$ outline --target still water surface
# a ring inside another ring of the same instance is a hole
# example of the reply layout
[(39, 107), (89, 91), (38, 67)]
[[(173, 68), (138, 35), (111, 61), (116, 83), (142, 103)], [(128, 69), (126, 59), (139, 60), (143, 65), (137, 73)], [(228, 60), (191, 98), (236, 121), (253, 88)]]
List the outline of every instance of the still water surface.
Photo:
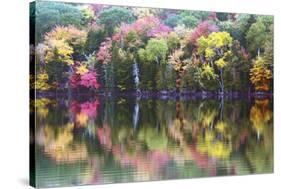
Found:
[(62, 98), (58, 99), (39, 98), (36, 102), (36, 178), (38, 187), (46, 187), (124, 182), (201, 177), (227, 175), (238, 175), (258, 173), (268, 173), (273, 171), (273, 120), (272, 101), (268, 99), (256, 99), (217, 100), (213, 99), (199, 100), (182, 100), (130, 99), (120, 98), (114, 99), (92, 98), (75, 100)]

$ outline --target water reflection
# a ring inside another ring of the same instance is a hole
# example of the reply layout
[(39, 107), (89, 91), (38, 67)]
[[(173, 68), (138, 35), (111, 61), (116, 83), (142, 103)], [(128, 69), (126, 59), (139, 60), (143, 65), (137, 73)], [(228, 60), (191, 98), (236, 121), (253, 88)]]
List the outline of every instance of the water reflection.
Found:
[(272, 103), (270, 99), (254, 100), (225, 100), (224, 102), (216, 100), (193, 101), (177, 100), (167, 100), (115, 99), (89, 99), (85, 100), (53, 99), (41, 98), (36, 100), (36, 144), (37, 180), (40, 187), (107, 183), (197, 177), (221, 175), (239, 175), (243, 174), (273, 172), (273, 120)]

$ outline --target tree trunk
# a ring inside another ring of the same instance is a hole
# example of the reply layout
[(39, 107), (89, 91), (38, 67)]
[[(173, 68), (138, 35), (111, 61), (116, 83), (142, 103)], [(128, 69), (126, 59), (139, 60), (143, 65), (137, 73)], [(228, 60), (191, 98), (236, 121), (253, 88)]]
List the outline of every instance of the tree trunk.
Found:
[(157, 55), (155, 59), (157, 63), (158, 66), (160, 64), (158, 56)]
[(223, 120), (223, 116), (224, 104), (224, 98), (222, 95), (220, 103), (220, 120), (222, 121)]
[(224, 84), (223, 75), (223, 71), (224, 70), (220, 69), (220, 81), (221, 93), (224, 94)]
[(176, 92), (179, 93), (180, 92), (181, 80), (179, 72), (177, 72), (176, 75), (177, 75), (176, 78)]
[(122, 50), (124, 47), (124, 41), (123, 34), (121, 34), (120, 45)]
[(135, 85), (137, 91), (139, 88), (139, 80), (140, 82), (139, 75), (139, 71), (138, 64), (136, 60), (136, 58), (133, 59), (133, 65), (134, 63), (133, 68), (134, 81)]

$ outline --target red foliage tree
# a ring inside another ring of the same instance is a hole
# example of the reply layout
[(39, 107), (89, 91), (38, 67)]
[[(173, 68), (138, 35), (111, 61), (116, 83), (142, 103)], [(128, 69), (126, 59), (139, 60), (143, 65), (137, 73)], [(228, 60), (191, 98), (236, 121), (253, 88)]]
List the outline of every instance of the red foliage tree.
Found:
[(81, 78), (80, 85), (88, 88), (93, 88), (98, 89), (100, 86), (97, 80), (97, 75), (95, 71), (89, 71), (89, 72), (81, 76)]
[(98, 52), (96, 56), (96, 60), (100, 62), (100, 63), (107, 64), (111, 61), (112, 55), (111, 51), (112, 45), (112, 40), (109, 38), (107, 38), (106, 41), (102, 42)]
[(70, 76), (69, 80), (70, 86), (73, 88), (77, 88), (80, 84), (80, 82), (81, 78), (79, 74), (74, 73)]
[(205, 37), (211, 33), (214, 32), (219, 31), (218, 27), (216, 25), (212, 24), (207, 21), (204, 21), (200, 23), (193, 31), (191, 35), (191, 36), (190, 40), (192, 44), (196, 45), (197, 43), (197, 39), (201, 37), (201, 36), (205, 36)]
[(135, 21), (134, 23), (130, 24), (122, 24), (118, 33), (117, 33), (112, 37), (113, 41), (118, 41), (122, 39), (122, 37), (126, 36), (129, 32), (134, 31), (139, 35), (147, 37), (154, 37), (161, 36), (169, 34), (172, 30), (171, 28), (161, 23), (161, 22), (157, 17), (151, 16), (145, 16), (147, 17), (143, 17)]

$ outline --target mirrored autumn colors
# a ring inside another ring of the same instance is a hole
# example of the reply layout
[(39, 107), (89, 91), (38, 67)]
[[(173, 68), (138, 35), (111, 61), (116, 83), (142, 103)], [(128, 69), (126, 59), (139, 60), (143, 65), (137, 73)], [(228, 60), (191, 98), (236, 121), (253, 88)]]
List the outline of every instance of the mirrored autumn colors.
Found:
[(186, 178), (225, 175), (240, 175), (252, 173), (268, 173), (273, 171), (273, 111), (272, 99), (216, 99), (188, 99), (170, 100), (150, 99), (89, 97), (69, 98), (42, 98), (37, 99), (35, 104), (36, 114), (36, 174), (37, 186), (42, 187), (95, 184)]

